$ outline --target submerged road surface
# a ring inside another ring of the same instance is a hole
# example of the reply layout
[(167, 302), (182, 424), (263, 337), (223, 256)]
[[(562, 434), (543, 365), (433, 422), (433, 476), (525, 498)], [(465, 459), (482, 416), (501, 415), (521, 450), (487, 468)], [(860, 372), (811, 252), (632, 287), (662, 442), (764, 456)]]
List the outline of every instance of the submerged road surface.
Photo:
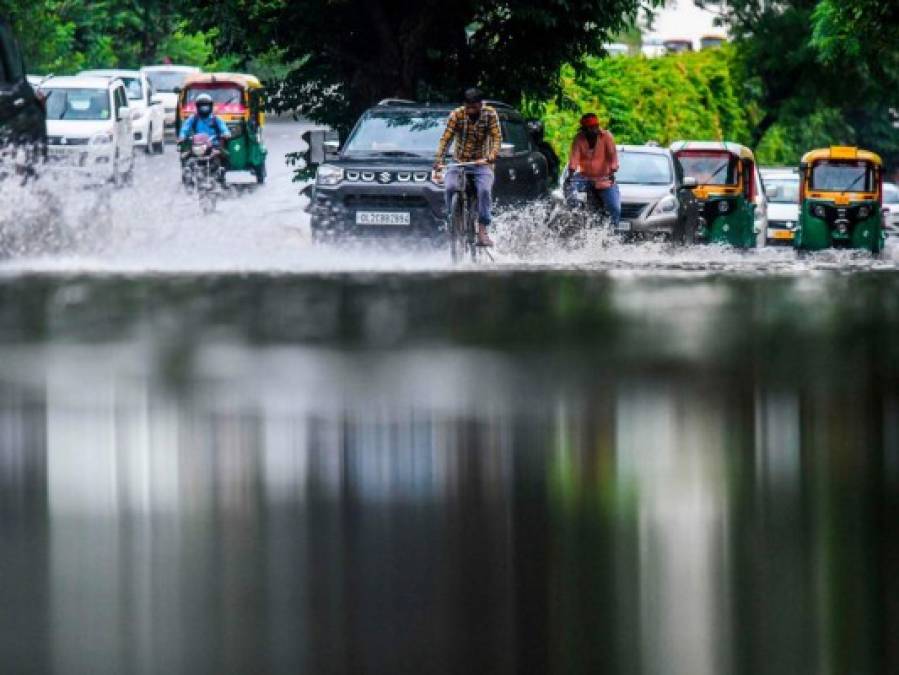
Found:
[(113, 192), (57, 183), (26, 191), (4, 187), (0, 228), (9, 247), (0, 267), (0, 662), (3, 673), (300, 673), (685, 674), (899, 673), (899, 280), (894, 261), (830, 254), (797, 261), (791, 252), (616, 246), (598, 238), (573, 251), (554, 246), (534, 224), (540, 209), (501, 215), (496, 265), (451, 267), (448, 252), (390, 246), (313, 247), (295, 184), (278, 156), (296, 148), (299, 126), (274, 122), (268, 129), (270, 182), (202, 216), (195, 201), (179, 191), (176, 156), (140, 159), (136, 186)]

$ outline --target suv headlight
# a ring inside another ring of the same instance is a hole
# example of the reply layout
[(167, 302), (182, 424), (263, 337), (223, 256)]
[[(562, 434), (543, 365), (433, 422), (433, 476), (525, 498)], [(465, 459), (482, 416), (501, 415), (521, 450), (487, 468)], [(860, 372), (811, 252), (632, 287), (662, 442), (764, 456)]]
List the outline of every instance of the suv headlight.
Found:
[(678, 206), (678, 202), (674, 196), (668, 195), (661, 199), (656, 205), (653, 210), (653, 214), (657, 214), (670, 213), (676, 210)]
[(91, 145), (107, 145), (113, 142), (113, 134), (110, 132), (99, 132), (91, 137), (90, 142)]
[(338, 184), (344, 179), (344, 172), (341, 168), (326, 164), (319, 166), (317, 173), (316, 181), (318, 185), (327, 186), (333, 186)]

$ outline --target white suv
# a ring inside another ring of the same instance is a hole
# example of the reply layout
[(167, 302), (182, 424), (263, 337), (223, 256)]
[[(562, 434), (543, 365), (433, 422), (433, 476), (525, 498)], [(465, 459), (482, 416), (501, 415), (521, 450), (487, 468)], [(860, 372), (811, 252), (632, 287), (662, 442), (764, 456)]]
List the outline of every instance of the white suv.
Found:
[(51, 167), (61, 170), (121, 184), (130, 180), (134, 165), (132, 110), (129, 106), (124, 83), (118, 79), (79, 77), (52, 77), (42, 83), (40, 90), (46, 98), (48, 147), (48, 157)]
[(175, 135), (175, 122), (178, 94), (187, 76), (194, 73), (201, 72), (199, 68), (190, 66), (170, 65), (157, 65), (153, 66), (145, 66), (141, 70), (149, 79), (157, 96), (164, 105), (165, 121), (165, 130), (173, 136)]
[(768, 239), (770, 244), (779, 244), (792, 245), (799, 218), (799, 184), (800, 180), (798, 169), (788, 167), (776, 168), (762, 168), (762, 174), (769, 203), (768, 213), (769, 217), (768, 230)]
[(93, 70), (80, 72), (78, 77), (103, 77), (121, 80), (125, 86), (129, 105), (135, 111), (132, 115), (135, 146), (144, 148), (146, 152), (160, 154), (164, 152), (165, 112), (161, 99), (156, 95), (146, 73), (136, 70), (108, 69), (110, 70)]

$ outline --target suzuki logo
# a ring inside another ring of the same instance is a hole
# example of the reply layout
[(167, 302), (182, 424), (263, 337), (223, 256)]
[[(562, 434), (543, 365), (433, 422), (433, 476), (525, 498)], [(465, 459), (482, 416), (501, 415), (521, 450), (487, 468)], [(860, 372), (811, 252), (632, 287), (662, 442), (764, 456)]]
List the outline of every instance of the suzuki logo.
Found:
[(384, 183), (389, 183), (391, 180), (391, 175), (390, 173), (385, 171), (386, 172), (381, 172), (378, 176), (378, 178), (379, 182)]

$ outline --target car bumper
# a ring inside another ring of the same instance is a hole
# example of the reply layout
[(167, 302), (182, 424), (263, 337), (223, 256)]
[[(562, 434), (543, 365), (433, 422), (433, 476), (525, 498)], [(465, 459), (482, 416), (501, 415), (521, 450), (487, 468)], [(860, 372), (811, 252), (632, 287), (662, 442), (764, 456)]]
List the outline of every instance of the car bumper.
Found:
[(777, 245), (792, 246), (795, 236), (795, 225), (789, 227), (784, 221), (769, 221), (767, 229), (767, 245)]
[(48, 155), (47, 168), (52, 171), (69, 174), (83, 175), (89, 177), (108, 178), (114, 174), (114, 150), (112, 146), (92, 146), (88, 145), (72, 146), (55, 146), (51, 145), (48, 149)]
[(674, 235), (678, 225), (678, 213), (675, 211), (652, 215), (649, 205), (638, 210), (631, 205), (622, 203), (622, 214), (617, 231), (623, 234), (629, 233), (641, 236), (645, 238), (661, 235), (670, 237)]
[[(312, 215), (312, 225), (314, 229), (338, 234), (363, 235), (376, 235), (383, 234), (402, 235), (433, 236), (445, 230), (445, 202), (444, 191), (441, 187), (428, 183), (411, 189), (407, 186), (373, 186), (362, 188), (356, 185), (349, 189), (343, 186), (332, 188), (316, 186), (306, 211)], [(364, 225), (359, 223), (360, 214), (395, 214), (404, 218), (408, 215), (408, 224), (396, 225)]]

